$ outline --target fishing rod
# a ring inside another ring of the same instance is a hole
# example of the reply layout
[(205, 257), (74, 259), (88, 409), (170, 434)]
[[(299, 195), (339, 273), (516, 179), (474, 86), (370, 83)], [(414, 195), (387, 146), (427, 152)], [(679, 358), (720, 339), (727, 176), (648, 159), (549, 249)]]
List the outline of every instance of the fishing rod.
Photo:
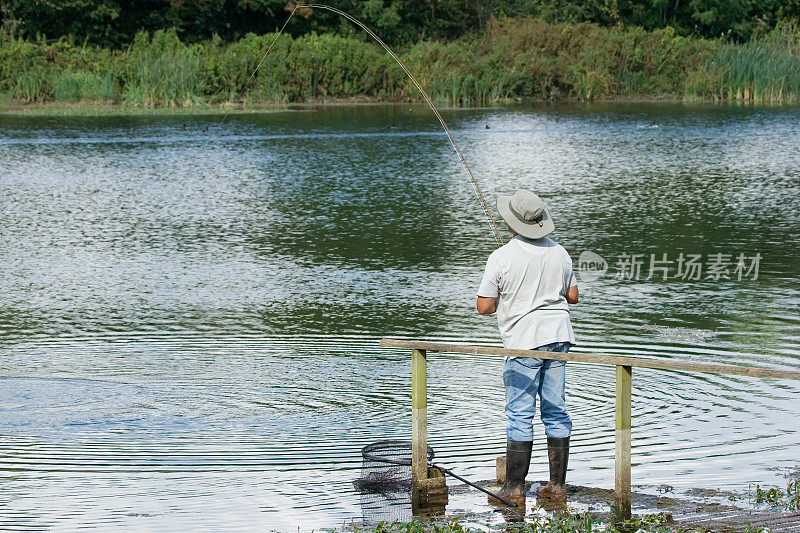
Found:
[[(464, 155), (445, 121), (429, 96), (406, 66), (394, 52), (378, 35), (362, 22), (344, 11), (328, 5), (310, 3), (308, 4), (296, 4), (288, 17), (238, 95), (237, 100), (241, 97), (250, 82), (298, 9), (321, 9), (330, 11), (347, 19), (365, 31), (396, 61), (418, 89), (426, 102), (437, 118), (448, 137), (474, 187), (476, 193), (482, 205), (484, 212), (492, 226), (497, 244), (502, 245), (503, 241), (498, 228), (490, 211), (484, 195)], [(454, 473), (450, 469), (431, 463), (429, 464), (444, 474), (449, 475), (482, 492), (512, 507), (517, 507), (517, 504), (470, 481)], [(406, 466), (411, 465), (410, 461), (400, 461), (389, 458), (383, 457), (375, 460)], [(227, 112), (221, 123), (226, 119)]]
[[(485, 214), (492, 226), (495, 239), (498, 245), (503, 245), (503, 241), (496, 223), (491, 213), (483, 193), (464, 155), (446, 123), (431, 99), (406, 66), (394, 52), (378, 35), (362, 22), (349, 14), (337, 8), (323, 4), (308, 3), (310, 4), (296, 4), (286, 21), (261, 59), (248, 80), (238, 95), (237, 100), (241, 97), (245, 89), (250, 82), (277, 41), (298, 9), (319, 9), (331, 11), (347, 19), (365, 31), (377, 42), (381, 45), (384, 49), (400, 66), (421, 93), (425, 101), (438, 119), (452, 146), (456, 152), (469, 178), (480, 201)], [(228, 114), (226, 113), (220, 124), (224, 121)]]

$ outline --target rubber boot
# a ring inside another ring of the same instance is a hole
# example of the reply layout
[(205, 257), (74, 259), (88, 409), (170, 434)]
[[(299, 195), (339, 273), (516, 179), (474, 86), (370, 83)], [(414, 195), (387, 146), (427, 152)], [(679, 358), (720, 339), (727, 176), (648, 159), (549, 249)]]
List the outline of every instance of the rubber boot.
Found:
[[(532, 441), (519, 441), (507, 440), (506, 465), (506, 478), (504, 483), (499, 492), (499, 495), (517, 504), (519, 508), (524, 509), (526, 491), (525, 478), (528, 474), (532, 450)], [(495, 498), (490, 497), (489, 502), (496, 505), (504, 505), (500, 501)]]
[(568, 464), (569, 448), (569, 437), (563, 438), (555, 438), (547, 437), (550, 480), (548, 484), (540, 489), (537, 494), (539, 504), (549, 510), (548, 507), (553, 508), (563, 507), (566, 503), (566, 485), (565, 483)]

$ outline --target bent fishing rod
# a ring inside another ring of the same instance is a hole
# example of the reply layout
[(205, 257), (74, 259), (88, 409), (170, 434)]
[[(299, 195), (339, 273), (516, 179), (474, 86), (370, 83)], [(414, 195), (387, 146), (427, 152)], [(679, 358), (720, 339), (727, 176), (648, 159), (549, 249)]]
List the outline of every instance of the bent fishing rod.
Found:
[[(464, 169), (471, 181), (475, 191), (480, 201), (485, 214), (493, 229), (495, 239), (498, 245), (503, 245), (503, 241), (496, 223), (492, 215), (482, 191), (464, 155), (445, 121), (429, 96), (406, 66), (390, 47), (373, 31), (361, 21), (349, 14), (337, 8), (323, 4), (308, 3), (306, 4), (298, 4), (294, 7), (273, 41), (257, 65), (250, 77), (241, 90), (237, 98), (240, 99), (246, 88), (279, 38), (298, 9), (318, 9), (327, 10), (342, 16), (368, 33), (399, 65), (418, 89), (427, 104), (438, 119), (452, 146), (459, 158)], [(227, 112), (222, 120), (221, 124), (227, 116)]]
[[(246, 88), (255, 75), (294, 15), (298, 9), (321, 9), (330, 11), (347, 19), (368, 33), (398, 64), (417, 88), (425, 101), (439, 121), (453, 148), (456, 152), (471, 182), (483, 208), (484, 212), (492, 226), (497, 244), (502, 245), (503, 241), (498, 228), (491, 213), (482, 191), (464, 155), (445, 121), (429, 96), (406, 66), (395, 53), (378, 35), (362, 22), (344, 11), (328, 5), (310, 3), (312, 4), (298, 4), (294, 7), (273, 41), (259, 62), (248, 80), (242, 88), (237, 98), (240, 99)], [(517, 504), (470, 481), (454, 473), (449, 469), (431, 463), (430, 465), (444, 474), (449, 475), (482, 492), (497, 499), (507, 505), (516, 508)], [(380, 461), (406, 465), (391, 459), (385, 458)], [(227, 116), (227, 112), (222, 120), (221, 125)]]

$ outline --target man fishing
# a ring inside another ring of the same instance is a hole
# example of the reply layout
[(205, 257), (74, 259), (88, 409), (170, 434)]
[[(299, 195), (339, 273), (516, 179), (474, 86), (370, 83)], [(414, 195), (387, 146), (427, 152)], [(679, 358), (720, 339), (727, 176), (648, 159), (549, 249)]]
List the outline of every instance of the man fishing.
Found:
[[(562, 246), (547, 237), (555, 228), (548, 208), (536, 194), (526, 190), (518, 190), (511, 196), (498, 196), (497, 207), (513, 236), (512, 240), (490, 254), (478, 293), (477, 309), (480, 314), (497, 313), (498, 326), (505, 348), (566, 352), (575, 341), (570, 319), (569, 306), (578, 302), (578, 291), (570, 256)], [(567, 501), (565, 484), (572, 424), (565, 405), (565, 362), (532, 358), (506, 358), (503, 376), (506, 396), (507, 433), (506, 478), (499, 494), (524, 508), (526, 491), (525, 478), (528, 473), (532, 451), (533, 427), (537, 395), (540, 399), (540, 415), (547, 437), (550, 478), (549, 483), (538, 491), (538, 498), (542, 504), (562, 505)]]

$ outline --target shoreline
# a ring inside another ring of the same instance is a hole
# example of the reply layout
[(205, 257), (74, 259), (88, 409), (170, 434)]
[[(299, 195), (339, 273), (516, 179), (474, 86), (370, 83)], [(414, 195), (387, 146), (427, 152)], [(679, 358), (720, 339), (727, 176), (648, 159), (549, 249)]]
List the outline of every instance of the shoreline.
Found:
[[(290, 103), (261, 102), (247, 105), (214, 104), (183, 106), (167, 106), (151, 107), (99, 102), (66, 103), (60, 102), (36, 103), (0, 103), (0, 116), (124, 116), (241, 115), (311, 111), (318, 108), (355, 107), (415, 107), (429, 109), (425, 102), (369, 98), (342, 98)], [(672, 95), (635, 95), (592, 99), (576, 98), (542, 99), (529, 98), (509, 100), (483, 106), (436, 106), (439, 111), (454, 111), (487, 110), (546, 105), (663, 104), (712, 107), (744, 107), (777, 109), (798, 107), (798, 103), (758, 103), (749, 101), (693, 98), (689, 99)]]

